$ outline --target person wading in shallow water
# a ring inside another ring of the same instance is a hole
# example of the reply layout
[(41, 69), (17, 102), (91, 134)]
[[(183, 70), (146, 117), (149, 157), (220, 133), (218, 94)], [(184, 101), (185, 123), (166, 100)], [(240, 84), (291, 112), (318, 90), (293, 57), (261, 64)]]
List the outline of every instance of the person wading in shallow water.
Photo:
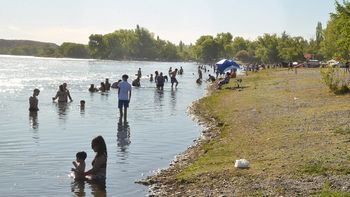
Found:
[(174, 83), (176, 84), (175, 87), (179, 86), (178, 85), (178, 82), (176, 78), (176, 75), (178, 71), (177, 67), (171, 74), (171, 87), (173, 87)]
[[(128, 77), (129, 76), (125, 74), (122, 76), (122, 80), (118, 85), (118, 106), (120, 113), (120, 121), (122, 120), (123, 116), (124, 115), (124, 122), (128, 121), (127, 120), (127, 109), (129, 106), (130, 101), (131, 97), (131, 89), (132, 89), (131, 85), (127, 82)], [(123, 113), (123, 107), (124, 109), (124, 114)]]
[(73, 101), (72, 96), (71, 98), (70, 92), (67, 88), (67, 83), (63, 83), (62, 85), (63, 85), (64, 90), (66, 93), (71, 103)]
[(61, 103), (67, 103), (68, 98), (67, 98), (68, 96), (66, 91), (65, 90), (63, 85), (60, 85), (59, 87), (59, 91), (57, 91), (56, 96), (51, 99), (54, 101), (58, 98), (58, 102)]
[(39, 111), (38, 105), (38, 101), (37, 96), (39, 95), (40, 91), (39, 89), (34, 89), (33, 92), (33, 97), (32, 95), (29, 99), (29, 110), (30, 112), (34, 112)]
[(91, 147), (96, 154), (92, 162), (92, 168), (85, 172), (79, 174), (84, 177), (87, 176), (88, 179), (92, 181), (104, 182), (106, 178), (107, 158), (107, 149), (106, 144), (103, 137), (102, 136), (98, 136), (93, 139), (91, 143)]

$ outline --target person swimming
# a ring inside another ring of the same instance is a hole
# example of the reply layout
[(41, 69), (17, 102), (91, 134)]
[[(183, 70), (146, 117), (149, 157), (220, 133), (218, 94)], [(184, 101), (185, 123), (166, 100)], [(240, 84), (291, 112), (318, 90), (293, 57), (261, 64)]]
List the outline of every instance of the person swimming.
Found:
[(118, 85), (122, 80), (119, 79), (118, 81), (113, 83), (111, 87), (111, 88), (118, 89)]
[(140, 79), (138, 76), (136, 79), (132, 81), (132, 86), (140, 87)]
[(88, 89), (90, 93), (91, 92), (96, 92), (99, 90), (93, 85), (95, 84), (90, 84), (90, 88)]
[(80, 100), (80, 110), (83, 110), (81, 111), (85, 110), (85, 100)]
[(110, 85), (109, 80), (107, 77), (105, 80), (105, 91), (109, 91), (111, 87), (111, 83)]

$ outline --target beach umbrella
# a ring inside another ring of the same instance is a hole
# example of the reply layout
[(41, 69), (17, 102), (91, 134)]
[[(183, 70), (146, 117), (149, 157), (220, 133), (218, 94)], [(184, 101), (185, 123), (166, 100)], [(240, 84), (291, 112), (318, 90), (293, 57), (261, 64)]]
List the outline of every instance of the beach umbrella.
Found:
[(234, 61), (230, 59), (223, 59), (216, 63), (216, 64), (218, 72), (222, 74), (225, 73), (226, 70), (235, 69), (240, 69), (240, 65), (238, 64)]

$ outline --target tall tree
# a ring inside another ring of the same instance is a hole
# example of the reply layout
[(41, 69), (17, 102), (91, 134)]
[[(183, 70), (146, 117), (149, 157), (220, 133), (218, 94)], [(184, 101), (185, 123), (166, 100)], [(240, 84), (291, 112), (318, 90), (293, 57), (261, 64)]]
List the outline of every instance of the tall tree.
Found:
[(344, 60), (350, 59), (350, 4), (348, 1), (344, 1), (342, 5), (337, 1), (335, 2), (336, 8), (336, 12), (331, 14), (330, 20), (328, 22), (327, 27), (324, 32), (324, 40), (325, 41), (321, 42), (322, 51), (326, 58), (346, 59)]
[(278, 39), (278, 47), (277, 45), (278, 52), (278, 56), (280, 60), (288, 62), (289, 61), (300, 61), (304, 60), (303, 53), (304, 55), (304, 48), (306, 47), (307, 43), (302, 37), (293, 37), (289, 36), (286, 32), (283, 32), (281, 36), (282, 37)]
[(218, 45), (219, 49), (218, 53), (220, 57), (227, 58), (231, 58), (233, 56), (232, 49), (232, 41), (233, 35), (232, 37), (231, 33), (227, 32), (228, 33), (221, 33), (217, 34), (216, 38), (215, 39)]
[(88, 48), (86, 45), (73, 43), (65, 42), (59, 48), (59, 49), (61, 53), (64, 57), (77, 58), (88, 58), (90, 57)]
[(99, 34), (92, 34), (91, 36), (90, 34), (88, 46), (89, 46), (91, 56), (94, 58), (99, 58), (97, 59), (105, 58), (105, 52), (106, 46), (103, 40), (103, 35)]
[(317, 46), (320, 46), (320, 43), (323, 41), (324, 37), (323, 33), (322, 24), (321, 22), (318, 22), (316, 29), (316, 42)]
[(246, 50), (248, 49), (248, 41), (247, 41), (242, 37), (236, 37), (233, 39), (232, 46), (232, 52), (235, 56), (239, 51)]
[(195, 53), (198, 60), (203, 61), (208, 63), (214, 61), (219, 57), (219, 53), (220, 47), (216, 40), (212, 37), (214, 36), (207, 35), (205, 36), (201, 36), (196, 42), (195, 49)]
[(277, 48), (278, 44), (278, 38), (276, 34), (271, 34), (273, 35), (267, 34), (262, 35), (264, 36), (259, 36), (257, 40), (257, 45), (255, 53), (257, 60), (262, 63), (273, 63), (280, 62), (280, 57), (279, 59), (278, 53), (279, 53)]

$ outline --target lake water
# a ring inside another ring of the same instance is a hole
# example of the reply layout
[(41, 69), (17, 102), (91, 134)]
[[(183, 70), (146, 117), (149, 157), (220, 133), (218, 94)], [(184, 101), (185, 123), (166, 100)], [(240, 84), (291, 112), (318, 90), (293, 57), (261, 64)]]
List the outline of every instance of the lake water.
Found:
[[(59, 59), (5, 56), (0, 56), (0, 125), (1, 129), (0, 148), (0, 192), (1, 196), (143, 196), (147, 196), (148, 188), (133, 182), (155, 173), (157, 169), (166, 168), (173, 159), (175, 155), (185, 150), (200, 135), (202, 128), (192, 121), (187, 111), (192, 102), (204, 96), (207, 83), (198, 86), (195, 82), (197, 75), (197, 66), (193, 63), (140, 62), (132, 61), (128, 62), (114, 61)], [(90, 169), (94, 153), (91, 148), (91, 140), (98, 135), (102, 135), (106, 141), (108, 153), (107, 174), (105, 189), (98, 185), (87, 183), (76, 183), (68, 176), (76, 153), (83, 150), (87, 152), (88, 156), (86, 160), (87, 169)], [(140, 88), (133, 88), (128, 117), (128, 125), (118, 125), (117, 96), (117, 91), (112, 89), (108, 94), (95, 93), (91, 94), (88, 90), (89, 85), (93, 83), (98, 86), (107, 77), (113, 82), (120, 78), (125, 73), (130, 76), (129, 83), (133, 79), (139, 67), (142, 68), (143, 75)], [(154, 83), (149, 82), (147, 75), (157, 70), (167, 73), (170, 66), (184, 69), (184, 75), (177, 77), (179, 82), (178, 88), (171, 89), (170, 82), (166, 83), (162, 92), (156, 90)], [(56, 94), (59, 85), (66, 81), (74, 101), (65, 107), (59, 106), (50, 99)], [(34, 88), (38, 88), (42, 91), (38, 97), (40, 110), (35, 116), (28, 113), (28, 99), (32, 94)], [(85, 110), (81, 111), (79, 105), (79, 100), (86, 100)], [(208, 73), (202, 73), (206, 79)]]

